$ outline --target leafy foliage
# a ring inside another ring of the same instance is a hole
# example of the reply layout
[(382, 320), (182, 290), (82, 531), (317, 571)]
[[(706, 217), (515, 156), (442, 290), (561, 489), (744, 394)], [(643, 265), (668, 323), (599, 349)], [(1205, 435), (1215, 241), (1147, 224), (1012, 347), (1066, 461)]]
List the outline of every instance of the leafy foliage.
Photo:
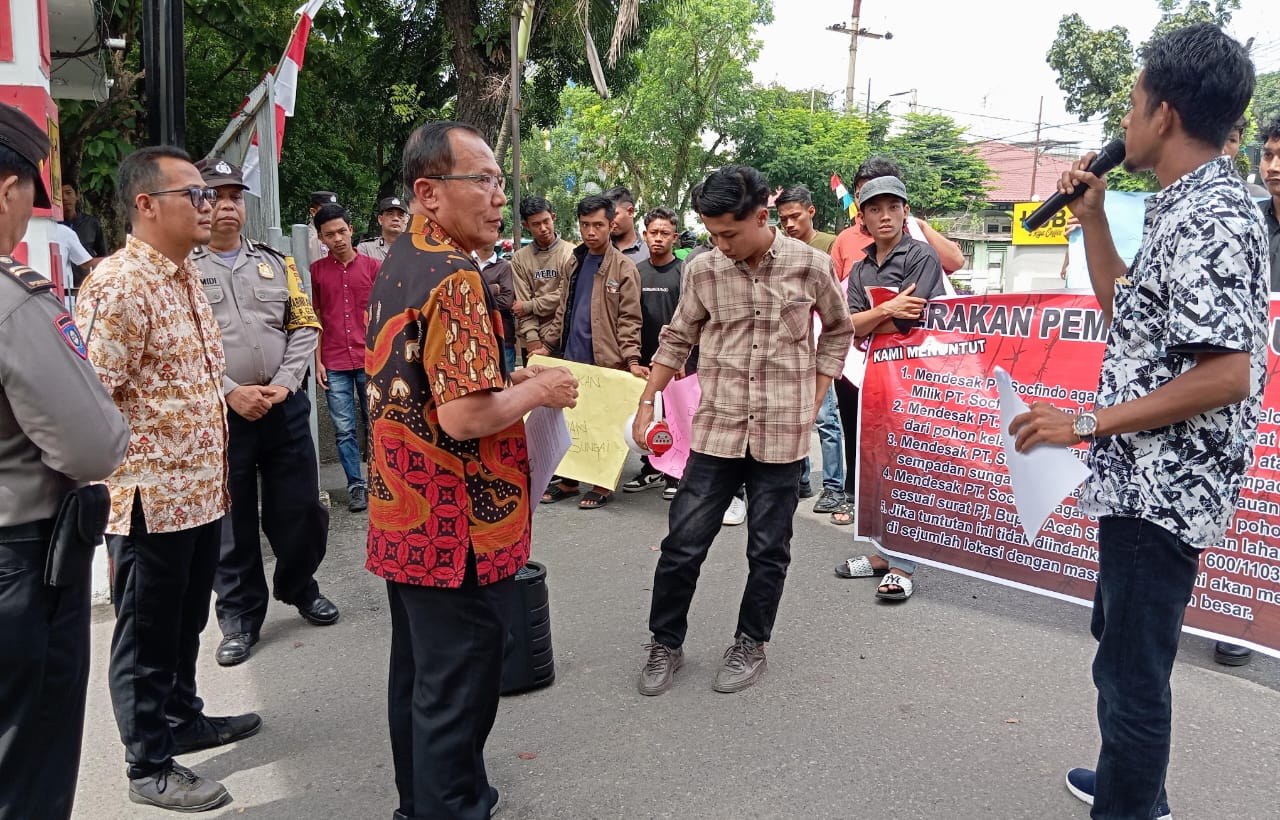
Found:
[(902, 168), (913, 212), (923, 216), (968, 210), (981, 206), (985, 198), (985, 183), (993, 174), (983, 159), (969, 149), (961, 138), (963, 130), (948, 116), (914, 113), (906, 115), (905, 128), (885, 141), (883, 151), (895, 159)]

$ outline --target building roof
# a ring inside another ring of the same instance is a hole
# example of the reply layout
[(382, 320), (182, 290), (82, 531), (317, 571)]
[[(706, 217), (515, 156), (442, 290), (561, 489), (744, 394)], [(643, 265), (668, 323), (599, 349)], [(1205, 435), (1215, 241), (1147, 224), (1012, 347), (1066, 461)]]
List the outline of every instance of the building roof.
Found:
[[(988, 182), (988, 201), (992, 203), (1042, 201), (1056, 192), (1057, 182), (1063, 172), (1071, 168), (1071, 162), (1041, 153), (1037, 160), (1032, 150), (1001, 142), (988, 141), (973, 145), (974, 150), (991, 168), (993, 176)], [(1033, 162), (1038, 162), (1035, 175), (1035, 193), (1031, 191)]]

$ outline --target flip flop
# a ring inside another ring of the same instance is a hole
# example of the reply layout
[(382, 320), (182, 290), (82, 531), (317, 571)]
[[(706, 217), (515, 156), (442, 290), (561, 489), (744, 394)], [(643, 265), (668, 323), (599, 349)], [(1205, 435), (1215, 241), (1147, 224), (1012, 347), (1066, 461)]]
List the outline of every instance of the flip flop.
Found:
[[(884, 576), (883, 580), (876, 593), (877, 599), (900, 602), (909, 599), (913, 593), (913, 584), (912, 579), (894, 572), (890, 572)], [(885, 588), (894, 586), (898, 587), (898, 591), (890, 591)]]
[(585, 494), (579, 504), (579, 508), (585, 510), (594, 510), (599, 509), (611, 501), (612, 493), (607, 493), (603, 494), (592, 490)]
[(839, 577), (847, 579), (864, 578), (884, 576), (889, 569), (878, 569), (873, 566), (867, 556), (858, 556), (849, 558), (841, 564), (836, 566), (834, 572)]
[(845, 504), (842, 508), (831, 513), (830, 518), (831, 523), (841, 526), (853, 525), (854, 521), (854, 514), (851, 506)]
[(571, 491), (558, 484), (552, 484), (547, 488), (542, 497), (540, 503), (545, 504), (552, 504), (568, 498), (575, 497), (580, 493), (577, 489)]

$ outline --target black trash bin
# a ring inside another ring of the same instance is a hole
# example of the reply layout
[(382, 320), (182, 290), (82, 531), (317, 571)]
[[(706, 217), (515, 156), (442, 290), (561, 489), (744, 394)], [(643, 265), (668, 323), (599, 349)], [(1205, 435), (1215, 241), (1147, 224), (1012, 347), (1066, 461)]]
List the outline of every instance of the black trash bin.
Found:
[(515, 575), (520, 591), (517, 607), (507, 639), (500, 694), (507, 695), (544, 687), (553, 683), (555, 675), (551, 637), (548, 593), (546, 583), (546, 567), (531, 561)]

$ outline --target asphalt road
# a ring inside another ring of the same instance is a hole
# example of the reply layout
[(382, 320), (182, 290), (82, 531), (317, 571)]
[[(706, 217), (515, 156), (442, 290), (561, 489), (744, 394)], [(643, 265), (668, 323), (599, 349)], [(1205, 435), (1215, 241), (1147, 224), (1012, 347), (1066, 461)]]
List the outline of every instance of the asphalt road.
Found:
[[(491, 780), (505, 795), (501, 818), (1087, 818), (1087, 809), (1061, 785), (1067, 767), (1093, 764), (1098, 741), (1089, 668), (1093, 649), (1084, 608), (934, 569), (919, 572), (916, 595), (902, 606), (875, 602), (873, 582), (839, 580), (831, 568), (854, 549), (849, 528), (836, 528), (800, 502), (789, 578), (762, 682), (737, 696), (712, 693), (710, 682), (733, 631), (745, 573), (745, 528), (726, 528), (711, 551), (691, 613), (685, 665), (667, 695), (647, 699), (636, 692), (657, 545), (666, 531), (666, 505), (657, 491), (620, 496), (603, 510), (587, 512), (565, 503), (540, 509), (535, 518), (534, 558), (548, 567), (557, 680), (550, 688), (505, 699), (487, 749)], [(209, 715), (257, 710), (266, 723), (258, 737), (183, 758), (182, 763), (226, 783), (235, 801), (207, 817), (385, 819), (396, 805), (384, 708), (389, 625), (383, 584), (363, 569), (365, 516), (347, 514), (341, 471), (329, 464), (321, 476), (336, 501), (328, 554), (318, 578), (344, 615), (332, 628), (310, 627), (291, 609), (275, 603), (251, 661), (228, 670), (216, 666), (212, 655), (220, 636), (212, 619), (203, 639), (199, 684)], [(1239, 671), (1213, 665), (1209, 641), (1187, 637), (1174, 672), (1175, 732), (1168, 788), (1177, 819), (1280, 817), (1280, 662), (1261, 656)], [(165, 813), (128, 802), (123, 758), (104, 676), (113, 616), (102, 606), (95, 613), (88, 718), (75, 817), (87, 820), (162, 817)]]

